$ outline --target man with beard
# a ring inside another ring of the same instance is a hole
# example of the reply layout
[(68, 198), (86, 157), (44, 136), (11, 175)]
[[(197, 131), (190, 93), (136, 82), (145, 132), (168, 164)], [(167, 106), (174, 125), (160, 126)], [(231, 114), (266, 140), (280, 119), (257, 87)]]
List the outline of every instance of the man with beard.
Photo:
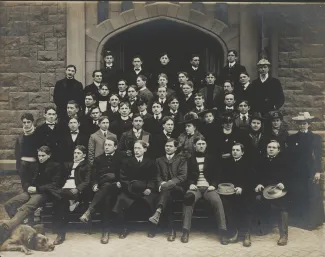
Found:
[(59, 118), (62, 118), (66, 116), (66, 109), (67, 105), (70, 100), (74, 100), (79, 106), (83, 106), (84, 100), (84, 96), (83, 87), (82, 83), (78, 81), (74, 78), (76, 71), (76, 67), (73, 65), (68, 65), (66, 68), (66, 78), (63, 79), (56, 82), (54, 89), (53, 96), (53, 101), (55, 104), (57, 108), (57, 113)]

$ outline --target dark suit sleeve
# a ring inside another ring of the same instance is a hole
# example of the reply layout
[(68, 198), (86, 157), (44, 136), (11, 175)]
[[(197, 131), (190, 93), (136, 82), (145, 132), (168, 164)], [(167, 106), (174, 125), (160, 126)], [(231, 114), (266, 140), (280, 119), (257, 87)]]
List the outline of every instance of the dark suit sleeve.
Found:
[(178, 172), (176, 177), (172, 178), (171, 181), (177, 185), (185, 181), (187, 177), (187, 162), (185, 158), (182, 158), (178, 168)]
[(127, 160), (123, 162), (121, 166), (120, 173), (120, 181), (122, 185), (122, 187), (127, 188), (130, 181), (130, 180), (128, 172), (130, 169), (129, 164), (128, 166), (128, 162)]
[(91, 165), (88, 164), (83, 167), (85, 175), (85, 177), (84, 181), (77, 186), (78, 191), (81, 192), (85, 190), (85, 188), (87, 188), (88, 187), (90, 183), (91, 171), (89, 166)]
[(61, 106), (60, 95), (60, 85), (59, 81), (57, 82), (56, 83), (54, 88), (53, 97), (53, 102), (54, 102), (56, 106)]
[(154, 162), (150, 160), (150, 176), (147, 182), (147, 188), (152, 189), (156, 189), (157, 185), (157, 168)]
[(322, 140), (320, 136), (315, 134), (314, 133), (313, 144), (313, 148), (315, 159), (315, 173), (319, 172), (323, 172), (322, 161)]
[(192, 162), (192, 158), (191, 158), (187, 160), (188, 174), (188, 185), (195, 184), (196, 184), (197, 176), (195, 168), (193, 166)]
[(157, 185), (160, 186), (160, 184), (164, 181), (163, 178), (163, 171), (160, 166), (159, 163), (159, 161), (157, 160), (155, 161), (157, 172)]
[(127, 135), (124, 133), (123, 133), (119, 141), (117, 149), (119, 150), (117, 151), (119, 151), (125, 155), (127, 150), (129, 149), (126, 149), (127, 139)]
[(82, 108), (80, 109), (84, 110), (85, 109), (84, 96), (85, 96), (83, 87), (82, 83), (78, 81), (77, 88), (77, 94), (79, 94), (75, 97), (77, 97), (78, 104), (79, 103)]
[(99, 164), (98, 166), (99, 161), (97, 157), (94, 160), (93, 165), (89, 165), (89, 169), (91, 174), (91, 183), (92, 187), (97, 184), (97, 186), (99, 182), (98, 179), (98, 168)]
[(285, 99), (282, 87), (280, 81), (278, 79), (274, 79), (275, 85), (273, 86), (276, 86), (277, 90), (277, 94), (274, 100), (275, 109), (278, 109), (282, 107), (285, 101)]
[(59, 188), (60, 187), (60, 183), (62, 180), (62, 174), (65, 174), (66, 172), (64, 165), (61, 165), (57, 163), (55, 163), (50, 169), (49, 173), (51, 174), (51, 183), (47, 184), (37, 187), (37, 192), (42, 193), (43, 193), (50, 190), (49, 189), (55, 188)]

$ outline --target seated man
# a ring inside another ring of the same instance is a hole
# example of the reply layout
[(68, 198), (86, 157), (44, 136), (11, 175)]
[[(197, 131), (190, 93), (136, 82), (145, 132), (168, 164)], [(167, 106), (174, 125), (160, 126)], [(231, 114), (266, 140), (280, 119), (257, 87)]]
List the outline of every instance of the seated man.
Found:
[[(112, 210), (117, 214), (118, 220), (122, 228), (119, 238), (123, 239), (127, 237), (128, 231), (125, 220), (125, 213), (134, 202), (142, 201), (150, 213), (154, 212), (156, 198), (157, 198), (156, 186), (157, 169), (154, 162), (143, 155), (148, 150), (148, 144), (141, 140), (137, 140), (134, 145), (134, 157), (128, 158), (123, 163), (121, 168), (120, 177), (122, 188), (122, 193), (118, 196), (116, 204)], [(151, 237), (150, 231), (147, 236)]]
[(252, 186), (251, 180), (253, 177), (253, 166), (248, 156), (244, 155), (244, 146), (239, 143), (235, 143), (232, 147), (232, 157), (227, 159), (222, 159), (221, 164), (220, 183), (232, 183), (235, 187), (235, 193), (231, 195), (221, 195), (222, 202), (224, 207), (225, 213), (227, 220), (227, 229), (233, 236), (229, 240), (229, 242), (234, 243), (237, 241), (239, 228), (242, 228), (244, 232), (244, 237), (243, 246), (247, 247), (251, 246), (250, 233), (250, 218), (248, 206), (252, 196)]
[(109, 240), (109, 213), (115, 200), (121, 186), (120, 182), (120, 167), (122, 159), (120, 153), (116, 152), (117, 146), (117, 140), (113, 137), (108, 137), (105, 141), (103, 154), (95, 158), (94, 163), (92, 167), (92, 189), (95, 194), (87, 210), (79, 219), (83, 222), (87, 222), (97, 206), (101, 205), (101, 215), (102, 231), (101, 244), (107, 244)]
[(159, 221), (161, 213), (167, 213), (168, 219), (168, 224), (170, 231), (167, 240), (170, 241), (174, 241), (176, 237), (176, 232), (173, 227), (173, 221), (171, 205), (173, 199), (183, 199), (185, 191), (185, 183), (187, 176), (187, 162), (185, 158), (175, 154), (177, 149), (178, 143), (174, 138), (168, 138), (165, 147), (166, 156), (161, 157), (156, 160), (157, 171), (158, 173), (157, 179), (158, 183), (158, 191), (160, 192), (156, 211), (153, 216), (149, 218), (150, 222), (157, 225)]
[(4, 239), (9, 236), (12, 230), (22, 223), (22, 221), (35, 211), (39, 207), (52, 197), (60, 197), (58, 193), (60, 182), (60, 175), (61, 167), (58, 163), (50, 161), (51, 151), (49, 147), (45, 146), (41, 146), (37, 151), (39, 162), (36, 172), (36, 176), (33, 178), (32, 183), (28, 186), (27, 191), (20, 194), (12, 198), (5, 203), (4, 207), (11, 220), (4, 220), (0, 227), (0, 242)]
[(65, 239), (66, 235), (66, 226), (68, 225), (69, 217), (69, 204), (70, 206), (70, 211), (73, 211), (77, 206), (81, 200), (85, 200), (89, 198), (89, 193), (90, 173), (91, 171), (86, 159), (87, 150), (85, 146), (81, 145), (76, 145), (73, 156), (75, 157), (72, 162), (65, 163), (65, 172), (62, 176), (62, 182), (63, 186), (60, 192), (61, 198), (57, 201), (54, 202), (54, 208), (53, 225), (57, 232), (57, 236), (54, 242), (54, 245), (58, 245), (63, 243)]
[[(280, 151), (280, 145), (277, 141), (273, 140), (267, 145), (267, 154), (261, 159), (257, 165), (255, 179), (256, 177), (255, 188), (255, 192), (257, 192), (256, 200), (258, 201), (259, 205), (256, 210), (259, 212), (261, 220), (261, 224), (267, 224), (267, 221), (262, 222), (263, 218), (269, 217), (271, 209), (275, 209), (278, 215), (278, 225), (280, 234), (280, 238), (277, 243), (278, 245), (283, 246), (287, 244), (288, 240), (288, 196), (281, 193), (282, 197), (280, 198), (275, 198), (266, 200), (263, 196), (263, 189), (270, 185), (276, 185), (276, 188), (280, 190), (288, 190), (288, 185), (290, 181), (290, 176), (284, 155)], [(262, 232), (264, 227), (261, 227)]]
[(221, 235), (221, 244), (225, 245), (229, 243), (226, 237), (226, 220), (223, 205), (219, 195), (216, 190), (218, 184), (219, 166), (214, 156), (207, 155), (205, 151), (207, 144), (203, 136), (199, 136), (195, 138), (194, 143), (195, 151), (190, 159), (188, 159), (188, 182), (189, 188), (184, 197), (183, 218), (183, 233), (181, 237), (181, 242), (186, 244), (189, 240), (189, 233), (190, 233), (193, 210), (196, 203), (202, 197), (209, 202), (213, 209)]
[(26, 192), (31, 183), (37, 168), (37, 159), (36, 161), (38, 143), (37, 138), (35, 131), (34, 124), (33, 126), (34, 118), (31, 113), (25, 113), (21, 116), (21, 120), (23, 124), (23, 134), (19, 135), (17, 138), (15, 146), (16, 166), (18, 172), (20, 177), (23, 190)]
[(143, 118), (138, 114), (137, 114), (132, 117), (132, 123), (133, 127), (132, 129), (128, 131), (123, 133), (119, 141), (118, 148), (118, 150), (125, 154), (125, 155), (129, 157), (133, 155), (133, 150), (134, 142), (138, 140), (140, 140), (144, 141), (149, 144), (150, 144), (151, 140), (151, 134), (147, 132), (142, 129), (144, 122), (143, 123)]
[(117, 138), (115, 134), (112, 133), (108, 130), (109, 126), (109, 121), (107, 116), (101, 116), (99, 119), (99, 125), (100, 129), (96, 132), (90, 136), (88, 146), (88, 161), (90, 165), (92, 165), (95, 157), (96, 157), (104, 153), (104, 143), (107, 137), (112, 137)]

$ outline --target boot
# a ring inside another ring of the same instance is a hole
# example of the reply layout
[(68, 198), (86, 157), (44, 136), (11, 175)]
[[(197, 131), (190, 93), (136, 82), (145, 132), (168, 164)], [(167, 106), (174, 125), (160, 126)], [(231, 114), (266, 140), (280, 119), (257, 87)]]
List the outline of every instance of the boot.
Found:
[(221, 230), (220, 233), (221, 238), (220, 239), (220, 243), (223, 245), (228, 245), (229, 243), (229, 241), (226, 235), (227, 231), (225, 230)]
[(188, 243), (189, 239), (189, 231), (185, 229), (183, 229), (183, 233), (181, 237), (181, 242), (184, 243)]
[(92, 208), (88, 208), (84, 214), (80, 217), (80, 221), (85, 222), (83, 223), (87, 223), (88, 222), (90, 218), (92, 213), (93, 213), (94, 209)]
[(250, 247), (251, 245), (250, 233), (246, 233), (245, 236), (243, 243), (243, 246), (246, 247)]
[(154, 224), (157, 225), (159, 222), (160, 216), (161, 214), (162, 213), (157, 210), (153, 216), (149, 218), (149, 221)]
[(236, 231), (234, 235), (234, 237), (233, 235), (230, 239), (229, 237), (229, 243), (236, 243), (238, 239), (238, 229), (236, 229)]
[(54, 245), (58, 245), (62, 244), (65, 240), (65, 234), (64, 232), (60, 232), (60, 234), (59, 232), (54, 242), (53, 243)]
[(167, 242), (168, 241), (170, 242), (175, 241), (176, 237), (176, 231), (173, 229), (172, 229), (169, 234), (167, 238)]
[(281, 215), (279, 224), (280, 238), (277, 243), (280, 247), (281, 246), (287, 245), (288, 241), (288, 212), (284, 211), (281, 211)]
[(103, 229), (101, 238), (100, 242), (103, 244), (107, 244), (109, 241), (109, 232), (108, 230), (104, 230)]
[(26, 211), (20, 210), (15, 214), (16, 215), (9, 220), (4, 221), (3, 224), (7, 229), (8, 230), (12, 231), (14, 229), (23, 222), (23, 221), (28, 215), (28, 213)]
[(119, 237), (119, 239), (125, 239), (127, 237), (128, 233), (129, 233), (127, 228), (124, 228), (120, 234)]

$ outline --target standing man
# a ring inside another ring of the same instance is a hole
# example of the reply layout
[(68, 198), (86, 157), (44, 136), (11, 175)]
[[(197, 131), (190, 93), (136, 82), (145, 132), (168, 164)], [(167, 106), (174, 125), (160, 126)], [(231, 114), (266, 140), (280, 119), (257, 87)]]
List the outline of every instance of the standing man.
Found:
[(190, 61), (190, 66), (187, 71), (191, 81), (193, 82), (195, 92), (196, 92), (202, 88), (203, 83), (205, 75), (205, 72), (202, 66), (201, 64), (200, 66), (200, 56), (197, 54), (193, 54)]
[(63, 79), (56, 82), (55, 89), (54, 87), (53, 100), (54, 102), (57, 107), (57, 113), (59, 118), (65, 117), (66, 115), (66, 111), (67, 103), (71, 100), (77, 101), (76, 102), (80, 105), (78, 106), (83, 106), (84, 102), (84, 96), (83, 87), (82, 83), (78, 81), (74, 78), (76, 71), (77, 71), (75, 66), (73, 65), (68, 65), (66, 68), (66, 78)]
[(152, 92), (148, 89), (146, 85), (147, 83), (147, 77), (143, 75), (139, 75), (136, 80), (137, 85), (138, 89), (138, 97), (141, 98), (145, 98), (147, 101), (147, 105), (150, 111), (152, 105), (153, 99), (154, 98)]
[(239, 80), (239, 76), (241, 72), (245, 72), (246, 70), (246, 68), (238, 63), (237, 61), (238, 55), (237, 51), (233, 50), (229, 50), (228, 53), (227, 57), (228, 61), (227, 65), (224, 67), (223, 68), (220, 73), (220, 84), (223, 84), (226, 80), (230, 80), (236, 87), (238, 84)]
[(104, 54), (104, 68), (101, 70), (103, 77), (102, 79), (103, 83), (107, 83), (110, 89), (116, 92), (117, 90), (116, 85), (119, 78), (120, 80), (121, 75), (121, 71), (117, 66), (114, 61), (114, 59), (113, 55), (111, 51), (105, 51)]
[(163, 212), (167, 214), (168, 218), (169, 234), (167, 240), (170, 241), (174, 241), (176, 237), (176, 232), (173, 227), (173, 221), (171, 205), (173, 199), (183, 199), (185, 191), (185, 183), (187, 176), (187, 163), (186, 159), (176, 154), (178, 143), (175, 139), (169, 138), (165, 144), (165, 156), (162, 156), (156, 160), (157, 172), (157, 177), (159, 196), (156, 210), (153, 216), (148, 219), (153, 224), (158, 225), (160, 217)]
[(323, 174), (322, 159), (322, 141), (321, 137), (310, 130), (310, 124), (316, 118), (308, 112), (300, 112), (298, 116), (291, 118), (299, 125), (299, 131), (295, 134), (288, 137), (288, 150), (290, 159), (289, 163), (291, 163), (294, 180), (292, 180), (292, 191), (293, 213), (297, 213), (299, 215), (299, 220), (303, 220), (303, 227), (311, 230), (323, 224), (324, 220), (324, 212), (322, 188), (320, 182), (321, 174)]
[(252, 96), (252, 100), (251, 107), (254, 112), (259, 112), (263, 115), (267, 114), (270, 111), (277, 110), (283, 106), (285, 99), (282, 87), (279, 79), (271, 77), (269, 74), (269, 71), (271, 64), (267, 59), (261, 59), (257, 64), (258, 69), (259, 77), (252, 82), (252, 90), (254, 93)]
[(200, 93), (202, 93), (204, 97), (205, 102), (208, 109), (212, 109), (213, 107), (217, 107), (218, 103), (219, 102), (217, 102), (223, 92), (222, 87), (221, 87), (216, 84), (215, 85), (216, 78), (215, 74), (211, 72), (208, 72), (205, 77), (206, 85), (202, 88), (200, 89)]
[(92, 75), (93, 79), (93, 83), (85, 87), (84, 92), (86, 94), (90, 92), (90, 93), (95, 94), (98, 99), (99, 93), (99, 86), (101, 85), (103, 76), (102, 77), (102, 72), (99, 70), (95, 70)]
[(143, 62), (141, 56), (137, 55), (133, 57), (132, 66), (133, 64), (133, 70), (129, 72), (127, 76), (127, 80), (129, 85), (138, 83), (137, 82), (137, 78), (141, 75), (142, 75), (148, 78), (149, 80), (150, 74), (144, 70), (142, 66)]

